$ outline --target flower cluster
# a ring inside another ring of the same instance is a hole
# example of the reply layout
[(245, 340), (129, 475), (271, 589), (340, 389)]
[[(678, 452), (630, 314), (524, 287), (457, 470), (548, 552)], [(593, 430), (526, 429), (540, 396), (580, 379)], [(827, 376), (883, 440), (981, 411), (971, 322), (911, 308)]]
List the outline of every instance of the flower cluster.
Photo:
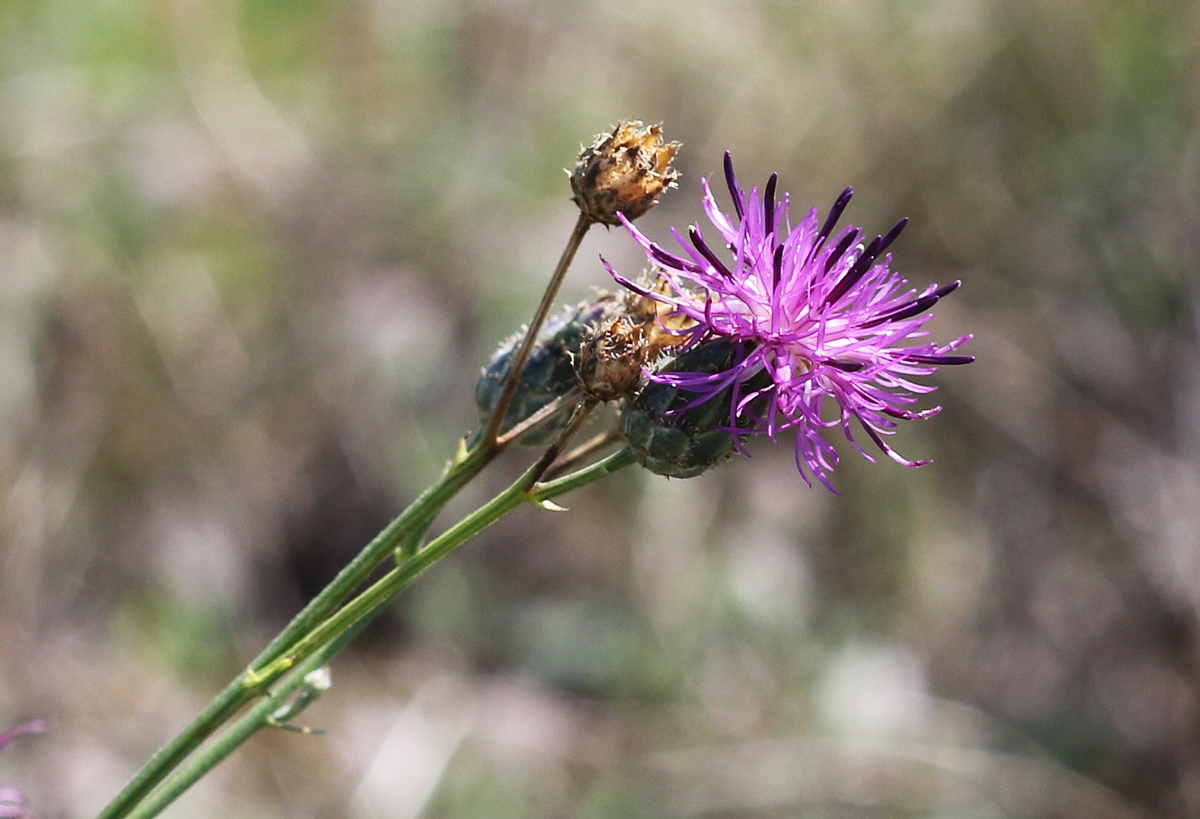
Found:
[[(853, 225), (833, 233), (853, 191), (847, 187), (822, 223), (815, 208), (793, 226), (786, 193), (776, 198), (777, 175), (772, 175), (762, 192), (739, 187), (728, 152), (725, 157), (725, 176), (733, 201), (733, 216), (721, 211), (706, 180), (704, 210), (732, 256), (724, 262), (696, 225), (689, 228), (687, 238), (672, 230), (684, 252), (675, 254), (652, 241), (623, 217), (619, 217), (670, 287), (647, 287), (624, 278), (604, 262), (616, 282), (693, 320), (679, 349), (687, 350), (713, 338), (727, 339), (737, 347), (732, 365), (720, 372), (648, 371), (648, 378), (695, 394), (688, 408), (721, 398), (728, 390), (731, 410), (726, 428), (743, 453), (743, 436), (762, 433), (772, 438), (794, 430), (796, 465), (807, 483), (811, 474), (833, 491), (829, 474), (840, 458), (822, 431), (840, 426), (849, 442), (870, 461), (874, 458), (856, 442), (850, 423), (855, 418), (880, 450), (905, 467), (928, 463), (904, 459), (885, 442), (900, 420), (925, 419), (940, 411), (940, 406), (918, 412), (910, 407), (935, 388), (912, 379), (933, 374), (937, 366), (969, 363), (974, 357), (952, 354), (972, 336), (963, 336), (947, 344), (906, 343), (927, 336), (928, 309), (959, 286), (959, 281), (918, 292), (890, 268), (891, 254), (883, 255), (908, 220), (870, 241)], [(826, 405), (831, 399), (838, 411), (827, 418)]]

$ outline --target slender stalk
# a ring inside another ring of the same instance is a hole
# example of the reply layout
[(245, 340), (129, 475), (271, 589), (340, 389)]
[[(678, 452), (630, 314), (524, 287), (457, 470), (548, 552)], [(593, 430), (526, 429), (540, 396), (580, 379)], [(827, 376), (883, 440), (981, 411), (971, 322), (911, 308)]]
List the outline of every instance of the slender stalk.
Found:
[(112, 819), (123, 816), (235, 713), (264, 689), (266, 682), (256, 670), (267, 666), (291, 648), (292, 644), (327, 617), (384, 562), (399, 548), (410, 533), (424, 528), (459, 489), (478, 473), (491, 457), (480, 447), (450, 465), (441, 479), (420, 496), (336, 576), (332, 582), (303, 609), (250, 665), (247, 669), (228, 685), (178, 734), (157, 752), (100, 813), (98, 819)]
[(568, 475), (549, 481), (538, 484), (530, 493), (531, 502), (541, 504), (560, 495), (583, 486), (633, 464), (637, 461), (637, 453), (630, 447), (626, 446), (595, 463)]
[(100, 813), (97, 819), (107, 819), (126, 816), (131, 808), (136, 805), (150, 793), (155, 786), (205, 739), (218, 729), (243, 706), (256, 696), (257, 690), (247, 685), (246, 672), (242, 673), (221, 691), (181, 733), (153, 755), (147, 763)]
[(124, 816), (148, 794), (176, 767), (242, 707), (260, 693), (274, 676), (262, 674), (262, 669), (271, 668), (319, 624), (323, 622), (393, 554), (403, 558), (413, 551), (402, 546), (413, 533), (423, 534), (437, 514), (454, 495), (514, 440), (511, 436), (502, 441), (497, 435), (513, 398), (519, 377), (527, 363), (537, 334), (556, 297), (567, 270), (592, 222), (581, 214), (571, 234), (506, 379), (504, 388), (478, 444), (469, 450), (463, 446), (438, 482), (424, 492), (353, 559), (324, 590), (306, 605), (241, 675), (229, 684), (192, 722), (150, 758), (101, 813), (97, 819), (113, 819)]
[(582, 241), (593, 221), (581, 213), (570, 236), (534, 316), (527, 329), (525, 337), (510, 367), (501, 393), (482, 436), (482, 447), (489, 448), (496, 442), (503, 422), (515, 394), (518, 382), (529, 359), (537, 334), (552, 306), (570, 265)]
[(613, 429), (598, 434), (573, 449), (553, 464), (547, 475), (556, 476), (568, 472), (600, 450), (606, 448), (621, 439), (618, 430)]
[[(537, 472), (546, 470), (540, 460), (505, 490), (458, 525), (434, 540), (403, 565), (395, 569), (338, 612), (338, 623), (304, 641), (296, 647), (297, 655), (305, 653), (310, 643), (319, 645), (321, 639), (328, 640), (302, 659), (296, 658), (294, 664), (282, 663), (278, 673), (283, 678), (268, 697), (248, 710), (195, 759), (127, 814), (128, 819), (148, 819), (157, 815), (265, 725), (276, 708), (303, 684), (304, 675), (328, 662), (365, 627), (384, 611), (396, 596), (430, 566), (494, 522), (526, 501), (540, 504), (606, 476), (635, 462), (634, 452), (627, 447), (590, 466), (551, 482), (535, 484)], [(275, 673), (266, 670), (264, 680)], [(577, 416), (587, 415), (577, 410)]]
[[(264, 697), (256, 704), (228, 730), (221, 735), (205, 752), (182, 769), (163, 786), (149, 795), (124, 815), (128, 819), (147, 819), (158, 815), (198, 780), (208, 773), (255, 733), (266, 725), (271, 714), (278, 706), (275, 699)], [(297, 674), (302, 675), (320, 666), (319, 657), (315, 655), (310, 662), (297, 669)]]
[[(428, 544), (399, 566), (389, 572), (300, 639), (289, 652), (258, 672), (260, 679), (269, 683), (303, 661), (313, 652), (367, 616), (378, 606), (384, 605), (435, 562), (525, 502), (536, 500), (532, 490), (540, 477), (544, 474), (596, 404), (594, 399), (584, 398), (576, 407), (567, 425), (534, 465), (529, 468), (510, 486), (490, 501)], [(595, 475), (599, 477), (609, 473), (605, 472)]]
[(206, 748), (160, 787), (135, 806), (127, 815), (127, 819), (147, 819), (158, 815), (201, 778), (206, 775), (258, 731), (270, 724), (270, 718), (281, 702), (286, 700), (302, 686), (306, 675), (326, 664), (386, 608), (384, 604), (299, 665), (266, 697), (243, 714)]
[(251, 664), (250, 669), (259, 668), (287, 650), (293, 641), (326, 616), (352, 593), (384, 562), (416, 532), (425, 530), (449, 500), (495, 456), (477, 448), (451, 464), (441, 479), (419, 497), (335, 576), (334, 580), (307, 605)]
[(499, 437), (496, 441), (501, 445), (506, 445), (520, 439), (523, 435), (551, 418), (556, 416), (577, 404), (581, 395), (581, 391), (577, 386), (572, 388), (551, 401), (524, 420), (515, 425)]

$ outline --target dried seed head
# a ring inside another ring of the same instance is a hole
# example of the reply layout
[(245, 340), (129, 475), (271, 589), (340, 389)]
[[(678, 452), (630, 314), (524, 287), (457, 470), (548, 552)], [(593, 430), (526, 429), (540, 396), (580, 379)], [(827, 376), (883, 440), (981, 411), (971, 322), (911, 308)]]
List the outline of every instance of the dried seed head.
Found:
[(568, 171), (575, 201), (584, 215), (594, 221), (610, 225), (619, 225), (618, 212), (632, 221), (655, 205), (663, 191), (674, 184), (679, 174), (669, 166), (680, 146), (678, 142), (664, 143), (661, 123), (647, 127), (637, 120), (621, 122), (612, 132), (598, 135), (592, 145), (583, 149), (573, 171)]
[(635, 389), (642, 377), (642, 367), (646, 359), (647, 348), (643, 325), (635, 324), (627, 315), (603, 322), (584, 339), (576, 366), (576, 378), (582, 390), (599, 400), (607, 401), (622, 397)]
[[(610, 401), (624, 397), (636, 389), (644, 374), (644, 367), (650, 366), (671, 349), (692, 339), (687, 330), (697, 324), (695, 320), (668, 304), (638, 293), (631, 292), (584, 337), (576, 364), (576, 380), (582, 390), (600, 401)], [(653, 268), (644, 275), (648, 292), (668, 292), (671, 284)]]
[[(646, 350), (645, 361), (651, 363), (670, 348), (684, 344), (692, 338), (687, 331), (697, 325), (697, 321), (688, 315), (676, 309), (672, 304), (635, 292), (630, 292), (626, 294), (625, 311), (635, 323), (641, 325), (645, 338)], [(643, 273), (642, 280), (646, 284), (648, 293), (667, 296), (674, 295), (674, 288), (657, 267)]]

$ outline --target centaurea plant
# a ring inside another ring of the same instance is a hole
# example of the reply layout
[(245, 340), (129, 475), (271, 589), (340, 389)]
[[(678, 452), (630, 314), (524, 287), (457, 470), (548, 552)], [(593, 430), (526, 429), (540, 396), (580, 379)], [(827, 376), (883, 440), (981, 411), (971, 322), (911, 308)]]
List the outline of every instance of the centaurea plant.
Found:
[[(902, 227), (863, 246), (857, 228), (832, 232), (850, 196), (848, 188), (822, 224), (815, 210), (794, 227), (790, 222), (787, 196), (776, 199), (774, 176), (762, 194), (739, 188), (727, 154), (726, 171), (735, 216), (722, 213), (706, 183), (704, 207), (731, 255), (725, 262), (694, 226), (681, 256), (669, 253), (632, 226), (677, 179), (670, 165), (680, 144), (663, 140), (661, 125), (624, 122), (583, 149), (569, 177), (580, 215), (533, 318), (525, 329), (499, 347), (474, 390), (482, 426), (464, 439), (442, 475), (349, 563), (199, 715), (151, 759), (101, 813), (102, 819), (154, 816), (241, 744), (264, 727), (285, 727), (331, 685), (325, 664), (427, 568), (496, 521), (526, 503), (554, 509), (553, 498), (636, 463), (662, 475), (696, 476), (743, 447), (746, 434), (796, 432), (796, 463), (832, 489), (828, 474), (838, 460), (835, 451), (819, 432), (840, 424), (853, 444), (849, 421), (855, 418), (883, 451), (910, 467), (884, 442), (900, 420), (925, 418), (937, 411), (909, 409), (931, 387), (911, 380), (971, 359), (952, 353), (969, 335), (945, 345), (905, 343), (926, 335), (927, 310), (959, 283), (914, 293), (880, 256)], [(608, 269), (626, 293), (605, 293), (551, 317), (559, 287), (589, 227), (596, 223), (625, 226), (653, 263), (649, 279), (637, 282)], [(537, 458), (509, 487), (439, 535), (429, 538), (429, 528), (446, 503), (500, 454), (518, 442), (542, 448)], [(601, 402), (615, 406), (618, 421), (589, 441), (568, 450), (576, 431)], [(827, 398), (841, 409), (832, 419), (823, 417)]]

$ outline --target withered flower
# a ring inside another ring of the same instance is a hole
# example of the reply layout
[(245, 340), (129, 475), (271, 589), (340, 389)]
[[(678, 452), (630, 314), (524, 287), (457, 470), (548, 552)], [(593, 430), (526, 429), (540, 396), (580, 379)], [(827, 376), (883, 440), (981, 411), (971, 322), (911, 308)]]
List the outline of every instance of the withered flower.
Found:
[(605, 321), (584, 339), (576, 366), (576, 374), (580, 387), (588, 394), (602, 401), (614, 400), (632, 392), (642, 378), (642, 368), (647, 356), (646, 334), (643, 325), (635, 323), (628, 315)]
[(629, 220), (634, 220), (655, 205), (662, 192), (673, 185), (678, 176), (671, 163), (681, 144), (677, 142), (664, 142), (661, 123), (647, 127), (640, 121), (621, 121), (612, 132), (598, 135), (592, 145), (583, 149), (573, 170), (568, 172), (575, 201), (586, 218), (609, 225), (620, 225), (619, 213)]
[[(672, 304), (630, 291), (619, 307), (595, 325), (583, 339), (576, 365), (576, 378), (583, 391), (602, 401), (612, 401), (630, 394), (640, 383), (648, 367), (653, 367), (664, 353), (691, 340), (690, 329), (697, 324), (696, 320), (675, 308)], [(657, 267), (643, 274), (650, 292), (666, 295), (670, 293), (670, 284)]]

